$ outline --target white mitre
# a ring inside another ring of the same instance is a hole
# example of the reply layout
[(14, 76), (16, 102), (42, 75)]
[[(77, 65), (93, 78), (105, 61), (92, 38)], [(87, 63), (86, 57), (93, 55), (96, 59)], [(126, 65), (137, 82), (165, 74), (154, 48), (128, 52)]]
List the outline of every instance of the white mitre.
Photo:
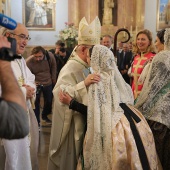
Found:
[(78, 45), (82, 44), (89, 45), (93, 45), (100, 44), (101, 28), (101, 26), (99, 18), (97, 16), (89, 25), (87, 22), (85, 18), (86, 17), (83, 17), (79, 24), (78, 39)]

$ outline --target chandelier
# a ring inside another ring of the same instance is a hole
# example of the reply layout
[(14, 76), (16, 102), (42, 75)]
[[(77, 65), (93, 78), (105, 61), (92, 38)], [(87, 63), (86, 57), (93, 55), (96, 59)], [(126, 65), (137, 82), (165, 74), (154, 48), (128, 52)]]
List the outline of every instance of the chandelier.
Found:
[(48, 4), (49, 3), (56, 3), (57, 0), (35, 0), (35, 2), (39, 4), (42, 3)]

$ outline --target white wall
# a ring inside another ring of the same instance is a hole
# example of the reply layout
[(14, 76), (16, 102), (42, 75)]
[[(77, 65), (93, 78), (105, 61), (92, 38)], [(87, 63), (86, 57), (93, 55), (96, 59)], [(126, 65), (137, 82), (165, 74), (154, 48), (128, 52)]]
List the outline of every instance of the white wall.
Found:
[(152, 32), (153, 36), (153, 39), (155, 39), (156, 35), (157, 31), (156, 33), (157, 18), (157, 4), (158, 0), (145, 0), (145, 11), (144, 24), (144, 28), (148, 29)]
[[(29, 35), (30, 33), (31, 40), (30, 40), (28, 45), (50, 45), (55, 45), (55, 41), (56, 42), (58, 38), (59, 40), (58, 35), (59, 31), (65, 27), (65, 25), (64, 23), (68, 21), (68, 0), (57, 0), (56, 7), (56, 22), (55, 20), (56, 26), (56, 30), (50, 31), (42, 31), (38, 30), (38, 31), (29, 30)], [(22, 15), (22, 0), (11, 0), (11, 17), (16, 20), (16, 21), (21, 23), (23, 22)]]

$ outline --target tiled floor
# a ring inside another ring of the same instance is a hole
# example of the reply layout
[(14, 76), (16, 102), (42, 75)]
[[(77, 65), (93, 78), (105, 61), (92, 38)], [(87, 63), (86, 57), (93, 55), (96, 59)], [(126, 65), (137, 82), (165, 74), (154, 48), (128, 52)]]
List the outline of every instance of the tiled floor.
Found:
[[(50, 136), (51, 130), (51, 126), (43, 125), (42, 125), (40, 129), (39, 148), (38, 154), (39, 166), (39, 170), (47, 170), (48, 155), (49, 151)], [(50, 120), (51, 119), (51, 115), (49, 115)]]

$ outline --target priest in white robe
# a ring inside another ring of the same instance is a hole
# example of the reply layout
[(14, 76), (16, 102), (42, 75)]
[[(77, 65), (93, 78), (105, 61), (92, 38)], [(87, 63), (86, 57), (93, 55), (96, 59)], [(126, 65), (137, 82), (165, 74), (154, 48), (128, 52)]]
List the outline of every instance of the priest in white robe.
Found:
[(92, 23), (89, 25), (84, 17), (80, 22), (79, 27), (78, 41), (78, 45), (75, 49), (71, 55), (69, 60), (60, 72), (58, 79), (53, 91), (54, 97), (53, 115), (52, 120), (53, 121), (51, 133), (49, 155), (48, 166), (48, 170), (75, 170), (77, 165), (78, 158), (83, 145), (84, 130), (86, 119), (83, 115), (75, 111), (70, 110), (68, 106), (61, 103), (58, 98), (58, 94), (61, 89), (61, 85), (63, 87), (63, 91), (67, 92), (78, 101), (86, 105), (87, 105), (87, 90), (85, 85), (84, 80), (88, 73), (86, 72), (88, 67), (87, 60), (87, 51), (92, 45), (99, 44), (100, 40), (101, 26), (97, 16)]

